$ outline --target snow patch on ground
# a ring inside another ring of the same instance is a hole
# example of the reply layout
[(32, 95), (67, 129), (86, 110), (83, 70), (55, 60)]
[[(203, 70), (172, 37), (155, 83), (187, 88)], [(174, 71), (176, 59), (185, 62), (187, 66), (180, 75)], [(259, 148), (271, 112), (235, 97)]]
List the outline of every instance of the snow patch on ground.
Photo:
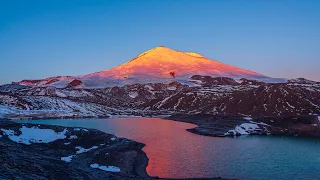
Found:
[[(84, 102), (80, 102), (67, 99), (48, 96), (39, 96), (39, 93), (35, 96), (28, 95), (22, 98), (29, 104), (27, 107), (24, 103), (24, 107), (18, 108), (14, 105), (9, 104), (16, 104), (15, 100), (11, 102), (11, 99), (7, 100), (6, 104), (0, 105), (0, 118), (6, 118), (15, 119), (13, 118), (23, 119), (35, 117), (43, 118), (44, 117), (70, 117), (93, 116), (103, 116), (110, 113), (110, 111), (114, 111), (115, 109), (93, 103)], [(3, 99), (1, 95), (0, 95), (1, 102)], [(63, 94), (67, 94), (64, 91)]]
[(150, 90), (154, 90), (154, 88), (149, 85), (145, 85), (144, 87)]
[(290, 108), (295, 109), (295, 107), (290, 104), (288, 103), (290, 102), (286, 102), (286, 103)]
[(139, 95), (138, 92), (129, 92), (129, 97), (134, 98), (135, 98)]
[(241, 84), (243, 81), (244, 80), (238, 79), (234, 79), (237, 83)]
[(252, 121), (250, 122), (260, 125), (269, 126), (271, 125), (261, 122), (257, 123)]
[(89, 166), (95, 169), (99, 169), (104, 171), (113, 172), (120, 172), (120, 168), (113, 166), (101, 166), (98, 164), (92, 164)]
[(167, 90), (170, 90), (173, 91), (178, 89), (174, 86), (170, 86), (172, 87), (167, 87)]
[(64, 98), (68, 96), (58, 91), (56, 91), (56, 95), (59, 97), (63, 97)]
[(75, 128), (74, 127), (74, 131), (82, 131), (80, 130), (87, 132), (89, 131), (87, 129)]
[(318, 116), (318, 120), (320, 121), (320, 116)]
[(30, 111), (30, 108), (28, 104), (25, 104), (25, 107), (27, 111)]
[(20, 129), (21, 133), (19, 136), (15, 135), (15, 133), (13, 130), (1, 129), (2, 132), (4, 132), (4, 134), (8, 136), (9, 139), (15, 142), (24, 144), (29, 145), (33, 143), (49, 143), (59, 139), (65, 139), (66, 137), (65, 133), (67, 132), (67, 129), (61, 132), (55, 132), (54, 130), (50, 129), (40, 129), (37, 127), (33, 127), (29, 128), (24, 126), (21, 128)]
[(254, 120), (250, 117), (243, 117), (243, 119), (248, 120)]
[(2, 117), (7, 114), (17, 113), (19, 111), (17, 109), (12, 107), (0, 105), (0, 117)]
[(118, 138), (112, 137), (111, 140), (114, 141)]
[(258, 125), (257, 124), (249, 123), (244, 123), (240, 125), (235, 127), (235, 129), (230, 130), (224, 134), (226, 136), (231, 135), (235, 135), (239, 134), (242, 135), (247, 135), (256, 130), (259, 130), (260, 129)]
[(67, 163), (71, 162), (73, 157), (75, 157), (75, 155), (71, 155), (66, 157), (61, 157), (61, 160), (67, 162)]
[[(76, 146), (75, 148), (79, 150), (75, 153), (77, 154), (81, 154), (98, 148), (98, 146), (93, 146), (92, 148), (86, 149), (80, 146)], [(76, 155), (72, 155), (65, 157), (61, 157), (61, 160), (67, 162), (67, 163), (71, 162), (73, 157), (76, 157)]]
[(176, 110), (178, 106), (179, 106), (181, 102), (184, 98), (185, 97), (180, 97), (182, 98), (179, 98), (177, 103), (175, 104), (174, 109)]
[(87, 152), (98, 148), (98, 146), (94, 146), (88, 149), (86, 149), (80, 146), (76, 146), (75, 148), (79, 150), (75, 153), (79, 154)]
[(200, 84), (204, 83), (200, 80), (196, 80), (192, 79), (192, 80), (189, 81), (191, 82), (199, 84)]
[(267, 104), (263, 104), (263, 106), (266, 113), (267, 111)]
[(77, 139), (78, 137), (79, 136), (73, 135), (72, 135), (67, 139)]

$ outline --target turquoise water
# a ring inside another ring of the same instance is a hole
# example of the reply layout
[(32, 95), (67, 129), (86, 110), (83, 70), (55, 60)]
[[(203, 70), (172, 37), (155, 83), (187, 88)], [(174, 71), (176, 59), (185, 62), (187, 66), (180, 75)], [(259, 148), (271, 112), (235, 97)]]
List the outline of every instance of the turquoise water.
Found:
[(98, 129), (105, 132), (114, 134), (120, 137), (128, 138), (146, 144), (145, 151), (150, 160), (147, 169), (148, 174), (152, 176), (157, 176), (165, 178), (188, 178), (214, 177), (235, 178), (245, 180), (269, 180), (273, 179), (278, 180), (313, 180), (320, 179), (320, 139), (293, 137), (261, 136), (250, 136), (234, 138), (221, 138), (200, 136), (186, 131), (185, 129), (196, 127), (191, 124), (172, 121), (155, 118), (114, 118), (112, 119), (89, 119), (67, 120), (26, 120), (18, 122), (68, 126), (73, 127), (81, 127)]

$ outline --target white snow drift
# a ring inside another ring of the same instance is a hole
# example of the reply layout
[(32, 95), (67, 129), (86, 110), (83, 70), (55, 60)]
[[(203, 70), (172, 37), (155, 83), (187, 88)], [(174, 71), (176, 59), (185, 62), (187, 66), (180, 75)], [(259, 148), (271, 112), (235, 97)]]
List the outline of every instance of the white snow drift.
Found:
[(8, 136), (9, 139), (15, 142), (29, 145), (33, 143), (49, 143), (59, 139), (65, 139), (66, 137), (65, 133), (67, 132), (67, 129), (63, 129), (65, 130), (61, 132), (55, 132), (54, 130), (50, 129), (39, 129), (39, 128), (34, 126), (34, 127), (29, 128), (25, 126), (23, 126), (20, 129), (21, 134), (19, 136), (15, 134), (14, 130), (2, 129), (1, 130), (4, 134)]
[[(98, 146), (94, 146), (90, 148), (86, 149), (80, 146), (77, 146), (74, 148), (79, 150), (75, 153), (78, 154), (86, 153), (87, 152), (98, 148)], [(72, 158), (76, 156), (77, 155), (72, 155), (65, 157), (61, 157), (61, 160), (66, 162), (68, 163), (72, 161)]]
[(236, 126), (235, 129), (230, 130), (224, 134), (226, 135), (224, 136), (232, 135), (236, 135), (238, 134), (243, 135), (247, 135), (254, 131), (259, 130), (260, 130), (259, 126), (257, 124), (249, 123), (243, 123), (243, 124)]

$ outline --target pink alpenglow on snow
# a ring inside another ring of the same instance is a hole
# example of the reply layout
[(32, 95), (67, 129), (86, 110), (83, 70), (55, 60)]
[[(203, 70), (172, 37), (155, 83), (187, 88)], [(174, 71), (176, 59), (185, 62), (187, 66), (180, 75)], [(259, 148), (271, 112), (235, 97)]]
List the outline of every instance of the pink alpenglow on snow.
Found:
[(192, 75), (201, 75), (217, 77), (221, 77), (244, 78), (265, 80), (272, 81), (269, 77), (263, 75), (252, 71), (243, 69), (216, 61), (196, 53), (190, 52), (182, 52), (170, 49), (164, 46), (160, 46), (142, 53), (131, 60), (121, 65), (111, 69), (82, 76), (63, 76), (48, 78), (41, 80), (24, 80), (20, 82), (15, 82), (15, 84), (34, 86), (53, 86), (61, 88), (67, 87), (72, 88), (94, 88), (118, 86), (140, 83), (172, 82), (174, 81), (181, 82), (185, 82), (189, 80)]
[(139, 77), (168, 78), (172, 78), (172, 74), (175, 74), (175, 77), (182, 77), (188, 75), (202, 75), (221, 76), (250, 77), (259, 77), (264, 76), (252, 71), (246, 70), (232, 66), (216, 61), (210, 59), (198, 54), (194, 53), (188, 53), (177, 51), (161, 46), (159, 46), (143, 53), (126, 63), (122, 65), (109, 70), (104, 71), (95, 73), (88, 76), (113, 77), (117, 79), (121, 79), (135, 77)]

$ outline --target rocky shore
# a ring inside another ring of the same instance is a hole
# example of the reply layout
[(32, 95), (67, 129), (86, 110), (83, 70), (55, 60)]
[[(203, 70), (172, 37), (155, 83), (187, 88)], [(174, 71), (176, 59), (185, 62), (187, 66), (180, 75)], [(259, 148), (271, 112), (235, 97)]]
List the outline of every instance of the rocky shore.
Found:
[[(148, 164), (148, 159), (146, 155), (141, 149), (146, 145), (134, 141), (123, 138), (117, 138), (116, 136), (92, 129), (78, 128), (72, 128), (59, 126), (45, 125), (23, 124), (17, 123), (7, 120), (0, 120), (0, 179), (44, 179), (104, 179), (134, 179), (162, 179), (157, 177), (150, 177), (145, 170)], [(214, 180), (225, 180), (221, 178), (208, 178)]]
[(182, 114), (177, 114), (167, 117), (166, 119), (175, 121), (191, 123), (199, 126), (192, 129), (188, 129), (187, 131), (200, 135), (222, 137), (228, 136), (253, 135), (275, 135), (296, 136), (315, 137), (320, 138), (320, 119), (318, 115), (310, 115), (288, 116), (260, 117), (234, 116), (217, 115), (205, 114), (196, 114), (192, 115)]
[[(110, 179), (161, 179), (161, 177), (151, 177), (147, 174), (146, 169), (148, 162), (148, 158), (142, 150), (144, 144), (123, 138), (117, 138), (116, 136), (92, 129), (63, 127), (62, 126), (42, 125), (16, 123), (10, 120), (0, 120), (0, 179)], [(174, 114), (165, 119), (195, 124), (198, 126), (196, 128), (186, 130), (199, 135), (225, 137), (229, 136), (252, 135), (278, 135), (293, 136), (320, 137), (320, 117), (316, 115), (284, 116), (280, 117), (260, 117), (238, 116), (230, 116), (206, 114), (196, 114), (192, 115), (182, 114)], [(207, 178), (213, 180), (225, 180), (222, 178)]]
[(148, 162), (148, 158), (142, 150), (144, 144), (121, 138), (96, 130), (80, 128), (69, 128), (57, 126), (22, 124), (7, 121), (2, 121), (0, 125), (1, 129), (0, 132), (1, 136), (0, 141), (0, 162), (1, 166), (0, 173), (0, 179), (151, 179), (146, 172), (146, 167)]

